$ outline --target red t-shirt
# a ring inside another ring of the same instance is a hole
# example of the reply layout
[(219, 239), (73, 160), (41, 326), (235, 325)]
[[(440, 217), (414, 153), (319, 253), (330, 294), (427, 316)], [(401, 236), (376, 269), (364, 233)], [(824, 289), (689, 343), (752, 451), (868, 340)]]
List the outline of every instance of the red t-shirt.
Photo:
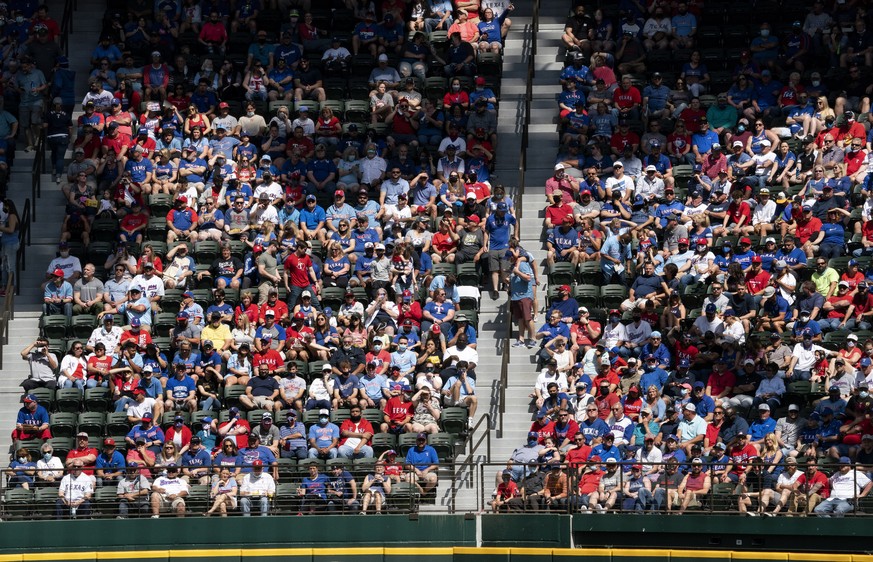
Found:
[(432, 238), (432, 247), (438, 252), (449, 252), (455, 249), (456, 244), (449, 233), (435, 232)]
[(563, 223), (563, 219), (567, 216), (572, 216), (572, 212), (573, 210), (571, 205), (564, 204), (559, 207), (555, 205), (549, 205), (546, 209), (546, 219), (550, 221), (553, 226), (557, 227)]
[[(368, 420), (361, 418), (357, 423), (349, 419), (344, 420), (340, 428), (340, 432), (349, 431), (356, 433), (362, 433), (366, 432), (371, 434), (375, 434), (372, 424)], [(342, 437), (339, 443), (340, 446), (344, 445), (348, 438)]]
[(252, 366), (255, 368), (265, 365), (272, 371), (276, 370), (284, 364), (281, 356), (278, 351), (271, 348), (263, 352), (254, 354), (252, 358)]
[[(278, 323), (284, 316), (288, 315), (289, 311), (286, 302), (277, 299), (275, 303), (265, 302), (260, 308), (260, 319), (261, 323), (265, 322), (265, 315), (268, 310), (272, 310), (275, 314), (275, 321)], [(245, 314), (249, 315), (249, 310), (247, 310)], [(256, 306), (253, 303), (249, 308)], [(252, 320), (251, 315), (249, 320)]]
[[(137, 346), (141, 348), (144, 347), (150, 343), (152, 343), (152, 339), (149, 333), (141, 329), (137, 332), (133, 332), (132, 330), (125, 331), (120, 338), (120, 343), (123, 347), (124, 342), (128, 340), (132, 340), (136, 342)], [(111, 350), (107, 350), (108, 353)]]
[(808, 492), (810, 487), (816, 484), (821, 484), (821, 488), (816, 492), (824, 499), (828, 498), (830, 493), (829, 486), (829, 482), (827, 476), (822, 472), (817, 470), (810, 480), (806, 472), (800, 475), (796, 482), (798, 491), (804, 493)]
[(679, 135), (674, 132), (667, 137), (667, 149), (669, 154), (675, 155), (682, 154), (691, 143), (691, 139), (690, 134)]
[(817, 217), (811, 217), (808, 221), (796, 220), (796, 227), (795, 236), (800, 242), (798, 246), (805, 244), (811, 236), (821, 230), (822, 223)]
[(844, 158), (844, 162), (847, 164), (846, 171), (846, 175), (851, 175), (855, 173), (860, 169), (861, 165), (865, 163), (867, 156), (866, 152), (863, 150), (859, 150), (855, 152), (846, 151)]
[[(841, 276), (840, 280), (845, 282), (849, 285), (850, 291), (854, 290), (860, 282), (864, 280), (864, 274), (857, 270), (854, 275), (850, 275), (848, 272), (844, 272)], [(871, 226), (871, 236), (873, 236), (873, 226)], [(865, 226), (866, 229), (866, 223)]]
[(758, 456), (757, 450), (752, 444), (747, 444), (743, 447), (737, 446), (732, 447), (729, 453), (729, 456), (733, 464), (732, 473), (741, 474), (745, 472), (747, 463), (750, 458)]
[(611, 392), (604, 397), (599, 395), (597, 395), (594, 402), (598, 409), (598, 417), (603, 420), (606, 420), (610, 415), (612, 405), (619, 402), (619, 396), (613, 392)]
[(300, 257), (295, 253), (288, 256), (284, 263), (284, 269), (289, 275), (290, 285), (297, 287), (308, 287), (311, 283), (309, 275), (309, 269), (312, 268), (312, 259), (307, 255)]
[[(256, 324), (259, 320), (260, 312), (258, 305), (253, 302), (252, 301), (247, 308), (243, 309), (241, 304), (236, 307), (234, 315), (234, 320), (238, 319), (241, 314), (245, 314), (248, 318), (250, 323)], [(287, 305), (286, 308), (287, 311)]]
[(610, 139), (610, 147), (622, 152), (625, 147), (639, 145), (640, 141), (639, 136), (635, 133), (629, 130), (626, 134), (622, 134), (619, 132), (615, 132)]
[(586, 462), (590, 455), (592, 448), (586, 444), (584, 444), (580, 447), (576, 447), (567, 451), (566, 456), (566, 462), (573, 468), (577, 468)]
[(122, 230), (129, 232), (133, 232), (135, 229), (148, 225), (149, 216), (141, 211), (140, 213), (131, 213), (126, 215), (121, 221), (120, 225)]
[(632, 401), (628, 398), (626, 398), (623, 407), (623, 412), (625, 416), (627, 416), (633, 420), (636, 421), (643, 406), (643, 402), (641, 398), (638, 397), (636, 400)]
[(749, 292), (754, 295), (768, 286), (771, 277), (770, 273), (762, 269), (758, 273), (757, 275), (751, 270), (747, 272), (745, 278), (746, 286)]
[(114, 138), (108, 135), (104, 136), (101, 143), (103, 147), (113, 150), (116, 154), (120, 154), (122, 150), (130, 145), (131, 141), (130, 137), (119, 132)]
[(621, 109), (634, 107), (633, 106), (641, 103), (641, 95), (639, 90), (632, 85), (628, 90), (624, 90), (620, 87), (615, 90), (613, 96), (613, 100), (616, 106)]
[[(94, 355), (89, 358), (87, 362), (89, 367), (96, 369), (104, 370), (108, 371), (112, 367), (113, 361), (113, 356), (105, 355), (101, 358)], [(89, 374), (87, 378), (96, 378), (96, 375)]]
[[(91, 455), (97, 456), (100, 453), (94, 448), (87, 447), (83, 449), (73, 448), (67, 455), (67, 460), (85, 457)], [(83, 468), (83, 473), (90, 476), (94, 474), (94, 463)]]
[(717, 396), (723, 392), (727, 388), (733, 388), (736, 383), (736, 376), (730, 371), (727, 370), (720, 373), (712, 372), (708, 379), (707, 384), (711, 389), (712, 397)]
[(741, 201), (738, 203), (733, 201), (729, 206), (727, 212), (730, 217), (730, 223), (735, 224), (739, 222), (742, 217), (745, 217), (744, 225), (750, 224), (751, 216), (751, 210), (749, 205), (745, 201)]
[(388, 400), (384, 409), (383, 413), (387, 415), (392, 425), (398, 425), (403, 422), (406, 418), (412, 416), (414, 413), (413, 405), (411, 401), (405, 403), (402, 396), (393, 396)]
[(545, 438), (550, 437), (554, 438), (555, 434), (555, 422), (550, 421), (544, 425), (542, 425), (535, 420), (530, 427), (528, 433), (533, 432), (538, 434), (538, 441), (539, 445), (544, 443)]

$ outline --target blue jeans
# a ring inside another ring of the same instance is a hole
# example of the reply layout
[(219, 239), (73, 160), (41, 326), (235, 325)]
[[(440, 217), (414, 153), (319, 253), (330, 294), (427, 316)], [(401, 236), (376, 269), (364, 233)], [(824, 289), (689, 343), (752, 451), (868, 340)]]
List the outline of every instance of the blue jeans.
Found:
[(854, 510), (854, 506), (846, 500), (832, 498), (828, 498), (817, 505), (813, 512), (817, 515), (827, 517), (831, 514), (839, 517)]
[(839, 318), (828, 318), (826, 319), (818, 320), (820, 327), (823, 331), (835, 331), (840, 329), (840, 324), (842, 320)]
[(856, 329), (861, 330), (869, 330), (871, 327), (871, 323), (865, 320), (859, 321), (854, 318), (850, 318), (846, 323), (845, 329), (852, 331)]
[(99, 382), (95, 379), (88, 379), (85, 386), (89, 389), (94, 388), (98, 386), (104, 387), (104, 388), (108, 387), (108, 381)]
[(67, 379), (63, 384), (63, 389), (69, 389), (75, 387), (79, 389), (80, 391), (84, 391), (85, 383), (84, 379)]
[(221, 409), (221, 404), (219, 400), (212, 397), (207, 398), (207, 399), (200, 401), (200, 410), (208, 411), (210, 410), (217, 411)]
[(51, 163), (53, 168), (52, 173), (60, 175), (64, 174), (64, 160), (65, 152), (69, 144), (69, 135), (63, 135), (63, 136), (47, 138), (47, 140), (51, 153)]
[(8, 243), (4, 243), (0, 249), (2, 253), (2, 274), (0, 274), (0, 287), (5, 288), (11, 276), (14, 276), (16, 265), (17, 254), (20, 244), (19, 240), (16, 238)]
[(309, 291), (312, 295), (312, 304), (317, 310), (321, 311), (321, 305), (311, 284), (304, 287), (300, 287), (292, 285), (291, 284), (287, 302), (289, 309), (293, 309), (299, 299), (302, 292)]
[[(319, 458), (319, 451), (315, 448), (309, 448), (308, 458), (313, 459)], [(332, 459), (337, 458), (338, 452), (337, 448), (333, 448), (328, 451), (327, 458)]]
[(365, 445), (364, 444), (356, 454), (353, 449), (355, 448), (345, 445), (339, 447), (338, 451), (338, 455), (343, 458), (350, 459), (373, 458), (374, 454), (372, 447)]
[(253, 502), (258, 502), (261, 516), (268, 516), (270, 509), (269, 502), (269, 498), (266, 496), (257, 497), (245, 496), (240, 499), (240, 506), (243, 516), (247, 517), (251, 516), (252, 506)]
[(114, 403), (115, 409), (115, 413), (121, 413), (125, 411), (129, 406), (136, 404), (136, 401), (129, 397), (123, 396)]
[(68, 317), (68, 318), (72, 318), (72, 302), (66, 303), (43, 303), (43, 310), (44, 314), (49, 315), (58, 315), (62, 314)]

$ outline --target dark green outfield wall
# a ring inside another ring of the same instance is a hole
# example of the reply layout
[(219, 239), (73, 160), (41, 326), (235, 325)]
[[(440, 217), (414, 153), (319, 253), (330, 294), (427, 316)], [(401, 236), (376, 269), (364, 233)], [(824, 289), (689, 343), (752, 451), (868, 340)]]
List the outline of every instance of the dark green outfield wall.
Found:
[(873, 545), (872, 519), (852, 518), (839, 519), (793, 518), (765, 519), (711, 516), (613, 516), (481, 515), (477, 548), (477, 520), (459, 515), (422, 515), (417, 519), (399, 516), (339, 516), (167, 519), (4, 522), (0, 523), (0, 562), (140, 561), (179, 562), (442, 562), (585, 562), (764, 561), (873, 562), (872, 555), (850, 554), (868, 551)]

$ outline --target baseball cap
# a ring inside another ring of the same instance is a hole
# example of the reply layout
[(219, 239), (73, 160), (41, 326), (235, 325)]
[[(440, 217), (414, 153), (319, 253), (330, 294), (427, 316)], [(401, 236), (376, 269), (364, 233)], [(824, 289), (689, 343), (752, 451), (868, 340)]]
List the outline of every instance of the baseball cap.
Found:
[(799, 406), (796, 404), (790, 404), (788, 408), (788, 411), (799, 411)]
[(706, 313), (716, 313), (717, 311), (717, 307), (715, 304), (711, 303), (706, 305), (705, 310)]
[(416, 440), (427, 440), (427, 434), (423, 432), (417, 433)]

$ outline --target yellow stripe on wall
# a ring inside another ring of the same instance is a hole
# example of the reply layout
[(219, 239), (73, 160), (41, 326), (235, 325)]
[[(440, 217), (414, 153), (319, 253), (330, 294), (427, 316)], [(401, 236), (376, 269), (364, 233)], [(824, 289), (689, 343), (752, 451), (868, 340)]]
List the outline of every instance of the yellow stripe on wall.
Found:
[(873, 562), (873, 555), (865, 554), (801, 553), (737, 551), (594, 548), (573, 549), (492, 547), (399, 547), (395, 548), (369, 547), (354, 548), (296, 548), (157, 550), (97, 552), (47, 552), (20, 554), (0, 554), (0, 562), (64, 562), (133, 559), (149, 559), (233, 558), (290, 557), (301, 558), (324, 556), (427, 556), (478, 555), (532, 557), (548, 556), (565, 558), (571, 557), (581, 560), (591, 557), (601, 558), (608, 557), (618, 560), (645, 558), (658, 558), (708, 560), (737, 560), (807, 562)]

